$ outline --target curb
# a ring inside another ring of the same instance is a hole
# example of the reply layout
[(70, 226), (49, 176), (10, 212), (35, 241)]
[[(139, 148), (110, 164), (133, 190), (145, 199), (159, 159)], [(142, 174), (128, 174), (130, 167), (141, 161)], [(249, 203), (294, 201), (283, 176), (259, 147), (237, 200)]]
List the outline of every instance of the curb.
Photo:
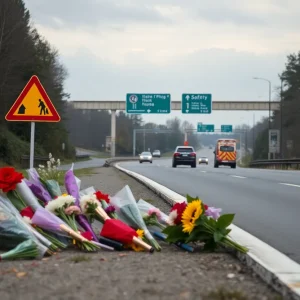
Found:
[(127, 161), (136, 161), (140, 158), (132, 157), (120, 157), (118, 158), (110, 158), (106, 160), (103, 166), (105, 167), (109, 167), (118, 162)]
[[(232, 224), (228, 227), (232, 229), (230, 236), (233, 240), (241, 244), (249, 249), (248, 254), (236, 253), (239, 260), (255, 271), (255, 273), (260, 276), (262, 280), (271, 286), (285, 298), (283, 299), (300, 300), (300, 265), (279, 251), (240, 228)], [(183, 196), (144, 176), (129, 170), (124, 169), (117, 164), (117, 160), (115, 160), (113, 166), (122, 172), (137, 180), (139, 182), (151, 190), (171, 205), (187, 200)]]

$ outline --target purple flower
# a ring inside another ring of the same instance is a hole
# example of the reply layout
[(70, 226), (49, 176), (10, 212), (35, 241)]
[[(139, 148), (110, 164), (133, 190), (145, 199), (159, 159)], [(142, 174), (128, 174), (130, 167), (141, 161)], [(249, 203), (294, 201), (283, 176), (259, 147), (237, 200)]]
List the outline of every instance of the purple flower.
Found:
[(209, 207), (208, 208), (205, 212), (205, 215), (211, 217), (216, 220), (220, 217), (220, 213), (222, 210), (221, 208)]
[(108, 214), (116, 212), (115, 211), (115, 207), (111, 205), (109, 205), (105, 210), (105, 212)]

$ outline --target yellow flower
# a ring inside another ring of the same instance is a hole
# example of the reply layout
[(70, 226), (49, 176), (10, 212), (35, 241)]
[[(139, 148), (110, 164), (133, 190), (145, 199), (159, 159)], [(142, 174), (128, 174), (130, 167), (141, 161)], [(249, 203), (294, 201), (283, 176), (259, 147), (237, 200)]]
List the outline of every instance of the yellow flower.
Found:
[[(130, 246), (134, 251), (139, 252), (144, 251), (144, 248), (141, 247), (133, 243), (131, 243)], [(142, 230), (138, 229), (136, 232), (138, 236), (138, 238), (142, 239), (144, 235), (144, 230)]]
[(203, 211), (202, 208), (201, 203), (203, 202), (200, 200), (195, 200), (190, 203), (187, 206), (182, 215), (182, 219), (181, 219), (183, 226), (183, 232), (191, 233), (195, 226), (195, 224), (196, 220), (200, 217)]

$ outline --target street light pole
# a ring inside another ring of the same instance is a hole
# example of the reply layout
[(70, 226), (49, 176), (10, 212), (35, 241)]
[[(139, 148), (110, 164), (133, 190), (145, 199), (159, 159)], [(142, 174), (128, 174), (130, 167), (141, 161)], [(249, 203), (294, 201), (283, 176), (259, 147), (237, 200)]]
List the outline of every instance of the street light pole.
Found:
[(283, 119), (283, 88), (283, 82), (284, 80), (282, 76), (280, 76), (281, 84), (280, 101), (280, 150), (282, 160), (284, 156), (283, 153), (283, 135), (282, 133), (283, 127), (282, 123)]
[[(268, 82), (269, 86), (269, 111), (268, 128), (270, 131), (271, 127), (271, 81), (267, 79), (263, 78), (255, 77), (253, 77), (253, 79), (258, 80), (262, 80)], [(270, 156), (270, 152), (268, 152), (268, 159), (272, 158)], [(268, 133), (269, 135), (269, 132)]]

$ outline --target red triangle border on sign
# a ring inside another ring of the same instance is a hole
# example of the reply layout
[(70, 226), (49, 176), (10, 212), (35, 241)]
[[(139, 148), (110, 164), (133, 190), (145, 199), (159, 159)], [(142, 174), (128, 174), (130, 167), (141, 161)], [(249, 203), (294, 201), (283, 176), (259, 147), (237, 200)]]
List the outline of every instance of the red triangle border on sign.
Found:
[[(61, 120), (60, 116), (56, 110), (40, 81), (36, 75), (33, 75), (28, 82), (15, 102), (12, 106), (7, 114), (6, 113), (5, 119), (8, 121), (19, 121), (40, 122), (58, 122)], [(17, 115), (19, 116), (14, 115), (18, 108), (34, 84), (36, 85), (39, 91), (52, 115), (53, 116), (44, 116), (46, 115), (38, 116), (27, 116)]]

